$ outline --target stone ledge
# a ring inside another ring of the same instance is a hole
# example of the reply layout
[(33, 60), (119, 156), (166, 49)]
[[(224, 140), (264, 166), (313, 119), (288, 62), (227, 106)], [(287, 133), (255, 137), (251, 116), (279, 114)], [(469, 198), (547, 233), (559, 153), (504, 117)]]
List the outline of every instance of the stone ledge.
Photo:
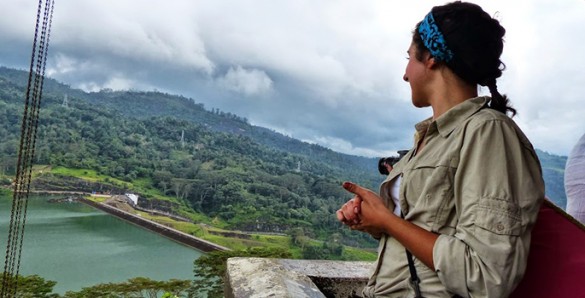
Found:
[(335, 297), (360, 297), (361, 291), (366, 283), (372, 267), (372, 262), (357, 262), (313, 260), (272, 259), (267, 258), (230, 258), (227, 262), (225, 296), (230, 298), (251, 297), (288, 297), (292, 298)]

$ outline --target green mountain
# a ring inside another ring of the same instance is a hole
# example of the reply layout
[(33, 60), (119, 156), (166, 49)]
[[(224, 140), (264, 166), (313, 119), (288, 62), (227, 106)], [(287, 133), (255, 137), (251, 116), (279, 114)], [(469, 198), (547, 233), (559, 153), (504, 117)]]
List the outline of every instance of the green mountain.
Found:
[[(245, 118), (229, 113), (222, 112), (218, 109), (207, 110), (204, 105), (186, 97), (157, 92), (117, 91), (105, 90), (98, 92), (86, 93), (80, 90), (71, 88), (50, 78), (45, 78), (44, 85), (45, 98), (51, 95), (57, 100), (53, 104), (62, 103), (65, 95), (69, 103), (82, 102), (88, 103), (96, 107), (106, 108), (130, 118), (142, 120), (152, 117), (166, 117), (171, 115), (175, 119), (188, 121), (202, 126), (212, 131), (228, 133), (247, 137), (257, 143), (293, 154), (300, 154), (315, 162), (326, 163), (337, 170), (343, 170), (344, 176), (351, 180), (368, 181), (368, 185), (377, 187), (379, 176), (377, 172), (377, 159), (351, 155), (335, 152), (325, 147), (300, 141), (265, 128), (249, 124)], [(25, 88), (29, 73), (21, 71), (0, 67), (0, 75), (16, 85)]]
[[(376, 160), (340, 154), (322, 147), (297, 141), (266, 129), (249, 125), (245, 119), (218, 111), (206, 111), (203, 106), (183, 97), (151, 92), (108, 92), (88, 93), (70, 88), (51, 79), (46, 79), (36, 145), (36, 164), (88, 170), (137, 186), (140, 196), (152, 202), (171, 197), (170, 209), (185, 216), (195, 212), (217, 220), (226, 228), (251, 231), (288, 232), (295, 227), (295, 233), (325, 241), (332, 237), (352, 246), (376, 246), (370, 237), (343, 227), (336, 219), (334, 213), (351, 196), (340, 187), (343, 180), (352, 180), (368, 187), (377, 187), (383, 178), (377, 171)], [(0, 144), (0, 175), (13, 175), (17, 156), (22, 108), (27, 73), (0, 67)], [(39, 185), (56, 188), (83, 187), (78, 184), (63, 186), (67, 178), (44, 175), (34, 181)], [(132, 114), (125, 112), (134, 108), (128, 98), (139, 102)], [(123, 190), (125, 184), (117, 183), (118, 192)], [(86, 183), (85, 188), (100, 187)], [(157, 113), (162, 108), (166, 113)], [(67, 105), (63, 105), (66, 94)]]
[[(299, 229), (308, 236), (324, 240), (341, 236), (344, 243), (356, 246), (375, 246), (370, 238), (342, 227), (335, 219), (334, 211), (350, 197), (340, 186), (342, 181), (351, 180), (373, 189), (377, 188), (383, 177), (377, 173), (377, 159), (342, 154), (320, 146), (299, 141), (267, 129), (249, 124), (245, 118), (215, 109), (207, 110), (204, 105), (189, 98), (157, 92), (114, 91), (108, 90), (91, 93), (81, 91), (47, 78), (43, 89), (44, 93), (37, 139), (36, 163), (78, 169), (86, 169), (140, 186), (144, 198), (173, 197), (176, 207), (194, 211), (225, 222), (226, 227), (234, 229), (286, 232), (293, 228)], [(0, 175), (10, 175), (14, 170), (18, 146), (23, 97), (28, 77), (27, 72), (0, 67), (0, 137), (3, 141), (0, 145)], [(563, 181), (566, 157), (553, 155), (539, 150), (547, 189), (547, 196), (564, 208), (566, 204)]]

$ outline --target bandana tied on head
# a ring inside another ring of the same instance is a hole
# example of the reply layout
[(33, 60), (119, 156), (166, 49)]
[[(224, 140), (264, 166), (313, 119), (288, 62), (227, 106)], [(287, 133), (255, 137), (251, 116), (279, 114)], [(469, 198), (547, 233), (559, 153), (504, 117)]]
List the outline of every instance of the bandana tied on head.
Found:
[(454, 55), (452, 51), (447, 47), (446, 41), (443, 35), (440, 31), (437, 25), (431, 12), (429, 12), (423, 20), (419, 26), (418, 31), (422, 40), (424, 44), (428, 49), (433, 57), (440, 61), (448, 62), (451, 61)]

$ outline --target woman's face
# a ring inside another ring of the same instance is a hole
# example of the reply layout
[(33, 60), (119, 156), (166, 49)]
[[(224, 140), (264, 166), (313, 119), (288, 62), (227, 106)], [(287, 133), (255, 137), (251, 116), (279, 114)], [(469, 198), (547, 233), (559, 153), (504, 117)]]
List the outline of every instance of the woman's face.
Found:
[(409, 83), (411, 88), (411, 93), (413, 105), (417, 107), (422, 107), (429, 106), (428, 100), (427, 83), (426, 85), (427, 77), (427, 70), (424, 62), (426, 57), (423, 57), (423, 61), (420, 61), (416, 58), (417, 54), (417, 50), (415, 45), (412, 42), (407, 52), (408, 56), (408, 61), (403, 78), (403, 80)]

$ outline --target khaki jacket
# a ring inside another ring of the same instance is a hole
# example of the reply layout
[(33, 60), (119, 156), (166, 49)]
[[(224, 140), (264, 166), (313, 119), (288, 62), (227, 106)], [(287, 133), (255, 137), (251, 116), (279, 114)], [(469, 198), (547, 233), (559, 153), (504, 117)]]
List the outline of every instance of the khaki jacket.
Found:
[[(513, 121), (504, 114), (485, 107), (489, 98), (480, 96), (466, 101), (453, 108), (434, 121), (428, 119), (416, 125), (417, 135), (424, 136), (425, 148), (415, 156), (416, 146), (397, 163), (379, 190), (390, 211), (394, 209), (393, 201), (389, 196), (389, 182), (398, 175), (402, 176), (399, 201), (405, 219), (427, 230), (440, 235), (433, 249), (434, 272), (414, 257), (417, 274), (421, 280), (420, 287), (424, 297), (507, 297), (521, 279), (525, 271), (530, 243), (531, 230), (536, 220), (539, 208), (544, 198), (544, 185), (540, 164), (532, 145)], [(409, 282), (410, 276), (404, 247), (390, 236), (384, 236), (380, 239), (378, 259), (372, 275), (363, 293), (367, 297), (415, 297)]]

